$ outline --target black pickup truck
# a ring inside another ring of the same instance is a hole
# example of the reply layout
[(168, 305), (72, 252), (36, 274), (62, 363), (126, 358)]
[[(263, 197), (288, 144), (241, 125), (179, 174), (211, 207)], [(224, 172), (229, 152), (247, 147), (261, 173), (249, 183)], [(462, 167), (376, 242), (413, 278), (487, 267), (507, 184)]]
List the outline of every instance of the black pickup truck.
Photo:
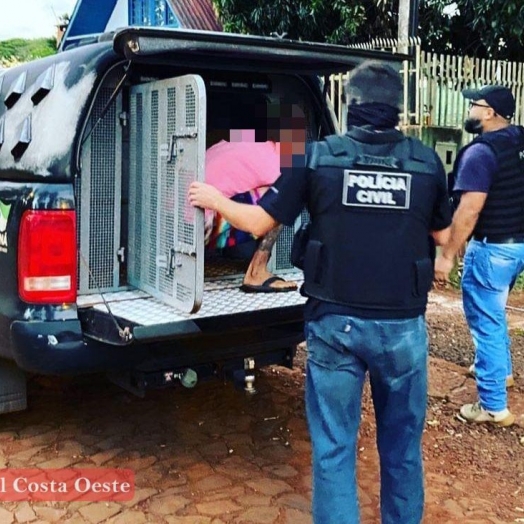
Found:
[[(338, 130), (326, 94), (324, 79), (330, 74), (348, 71), (366, 58), (399, 61), (393, 54), (270, 38), (185, 30), (129, 27), (94, 42), (0, 72), (0, 413), (26, 408), (25, 373), (59, 375), (104, 372), (125, 387), (141, 395), (149, 387), (164, 387), (178, 383), (190, 387), (203, 377), (222, 376), (241, 382), (251, 391), (255, 368), (271, 364), (292, 366), (296, 344), (302, 340), (302, 297), (300, 293), (246, 294), (238, 289), (247, 263), (204, 249), (204, 213), (187, 205), (187, 189), (192, 180), (203, 180), (206, 137), (217, 124), (212, 118), (220, 104), (243, 108), (262, 96), (267, 100), (283, 99), (291, 94), (306, 115), (308, 141)], [(282, 232), (271, 257), (271, 270), (299, 282), (302, 274), (288, 262), (295, 224)]]

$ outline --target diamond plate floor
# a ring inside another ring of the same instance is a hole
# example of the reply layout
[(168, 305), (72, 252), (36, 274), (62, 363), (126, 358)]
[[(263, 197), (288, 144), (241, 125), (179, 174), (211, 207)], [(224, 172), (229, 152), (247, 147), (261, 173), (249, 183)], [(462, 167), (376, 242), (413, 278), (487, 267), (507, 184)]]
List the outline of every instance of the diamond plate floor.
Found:
[[(100, 294), (80, 296), (77, 302), (79, 308), (92, 307), (100, 311), (107, 312), (107, 302), (113, 315), (126, 319), (137, 324), (147, 326), (191, 319), (234, 314), (280, 307), (294, 306), (304, 304), (306, 299), (297, 291), (281, 293), (257, 293), (251, 294), (240, 291), (239, 287), (242, 282), (242, 277), (237, 275), (225, 278), (215, 278), (207, 280), (204, 285), (204, 294), (201, 308), (197, 313), (191, 314), (183, 313), (165, 304), (142, 291), (138, 290), (122, 291), (110, 293), (104, 293), (105, 302)], [(301, 271), (285, 272), (285, 279), (295, 281), (300, 285), (302, 281), (303, 275)]]

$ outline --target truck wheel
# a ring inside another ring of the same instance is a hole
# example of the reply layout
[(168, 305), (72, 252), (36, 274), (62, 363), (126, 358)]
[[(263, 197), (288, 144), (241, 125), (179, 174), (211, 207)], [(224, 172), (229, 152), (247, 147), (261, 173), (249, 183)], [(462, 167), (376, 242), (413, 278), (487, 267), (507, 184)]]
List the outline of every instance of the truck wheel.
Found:
[(27, 400), (26, 377), (25, 373), (17, 367), (15, 363), (0, 358), (0, 414), (5, 413), (20, 411), (27, 409)]

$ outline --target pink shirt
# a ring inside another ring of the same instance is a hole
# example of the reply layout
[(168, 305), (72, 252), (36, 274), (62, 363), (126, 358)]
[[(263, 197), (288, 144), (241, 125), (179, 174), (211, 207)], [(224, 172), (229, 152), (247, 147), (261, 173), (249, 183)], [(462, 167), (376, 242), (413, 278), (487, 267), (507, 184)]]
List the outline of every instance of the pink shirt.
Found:
[(269, 141), (265, 142), (230, 142), (222, 141), (209, 148), (206, 152), (205, 181), (218, 189), (228, 198), (260, 187), (271, 186), (280, 175), (280, 144)]

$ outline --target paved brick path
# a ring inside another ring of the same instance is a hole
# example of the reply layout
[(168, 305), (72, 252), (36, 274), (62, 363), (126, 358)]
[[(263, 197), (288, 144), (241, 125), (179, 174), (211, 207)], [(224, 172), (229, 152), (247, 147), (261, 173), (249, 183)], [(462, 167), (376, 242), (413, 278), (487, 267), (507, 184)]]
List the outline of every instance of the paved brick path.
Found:
[[(0, 503), (0, 524), (22, 523), (115, 524), (235, 524), (243, 523), (310, 524), (310, 448), (302, 402), (303, 371), (300, 367), (293, 370), (277, 369), (265, 371), (256, 384), (260, 392), (251, 398), (218, 381), (201, 384), (194, 390), (183, 389), (153, 392), (144, 399), (138, 399), (99, 378), (85, 378), (75, 381), (44, 378), (30, 383), (30, 410), (5, 416), (0, 421), (0, 467), (124, 467), (136, 470), (136, 498), (130, 503)], [(468, 488), (446, 471), (444, 454), (440, 462), (433, 460), (427, 471), (428, 495), (426, 524), (469, 524), (513, 522), (523, 513), (509, 520), (500, 520), (492, 510), (493, 500), (485, 497), (480, 486), (473, 503)], [(365, 403), (359, 448), (360, 462), (359, 471), (363, 524), (377, 523), (378, 489), (378, 471), (371, 406)], [(473, 380), (465, 381), (462, 368), (434, 359), (431, 365), (431, 394), (437, 399), (445, 397), (452, 403), (473, 392)], [(425, 446), (433, 446), (440, 434), (438, 428), (428, 427)], [(428, 420), (438, 416), (431, 411)]]

